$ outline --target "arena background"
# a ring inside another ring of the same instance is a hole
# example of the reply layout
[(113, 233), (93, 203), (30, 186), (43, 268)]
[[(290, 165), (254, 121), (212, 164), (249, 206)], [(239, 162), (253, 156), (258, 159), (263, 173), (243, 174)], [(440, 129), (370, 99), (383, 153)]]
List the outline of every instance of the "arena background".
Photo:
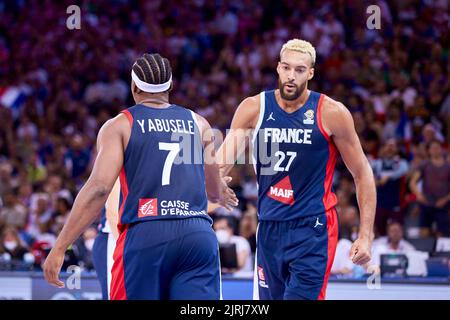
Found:
[[(94, 224), (67, 252), (64, 268), (75, 264), (84, 268), (80, 276), (63, 290), (52, 288), (43, 280), (40, 267), (70, 211), (75, 196), (89, 175), (95, 154), (95, 141), (98, 130), (105, 121), (133, 104), (130, 88), (130, 68), (135, 59), (145, 52), (159, 52), (170, 60), (174, 74), (173, 103), (190, 107), (223, 132), (229, 127), (234, 110), (243, 98), (277, 86), (276, 65), (282, 44), (293, 37), (308, 40), (315, 46), (317, 53), (315, 75), (308, 87), (344, 103), (351, 112), (364, 150), (372, 165), (377, 179), (378, 201), (373, 265), (382, 267), (366, 270), (347, 263), (348, 242), (355, 239), (359, 218), (353, 181), (342, 162), (338, 162), (333, 184), (339, 199), (340, 241), (327, 299), (450, 299), (449, 264), (450, 241), (449, 214), (450, 203), (432, 197), (436, 194), (449, 194), (450, 186), (448, 142), (450, 137), (449, 52), (449, 4), (447, 0), (363, 1), (233, 1), (124, 1), (0, 1), (0, 299), (98, 299), (102, 295), (92, 267), (91, 247), (97, 231)], [(215, 217), (228, 215), (238, 247), (249, 261), (239, 270), (223, 270), (224, 299), (251, 299), (252, 261), (255, 249), (256, 213), (256, 184), (252, 165), (241, 165), (232, 170), (232, 186), (240, 198), (240, 206), (230, 214), (218, 208), (210, 213)], [(429, 159), (428, 147), (434, 144), (447, 163), (438, 170), (426, 170)], [(429, 202), (425, 208), (411, 188), (414, 172), (422, 172), (422, 179), (417, 185)], [(66, 11), (70, 5), (80, 6), (80, 25), (69, 19), (75, 11)], [(399, 246), (394, 249), (388, 245), (386, 234)], [(78, 275), (72, 268), (67, 276)]]

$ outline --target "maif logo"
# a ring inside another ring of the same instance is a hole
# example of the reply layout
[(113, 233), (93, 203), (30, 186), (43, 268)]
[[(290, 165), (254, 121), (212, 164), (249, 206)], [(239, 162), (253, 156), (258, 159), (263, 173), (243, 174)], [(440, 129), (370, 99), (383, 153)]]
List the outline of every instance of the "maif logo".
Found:
[(273, 186), (272, 185), (267, 193), (268, 196), (273, 199), (285, 204), (290, 205), (294, 204), (295, 201), (293, 192), (292, 187), (289, 176), (287, 176)]

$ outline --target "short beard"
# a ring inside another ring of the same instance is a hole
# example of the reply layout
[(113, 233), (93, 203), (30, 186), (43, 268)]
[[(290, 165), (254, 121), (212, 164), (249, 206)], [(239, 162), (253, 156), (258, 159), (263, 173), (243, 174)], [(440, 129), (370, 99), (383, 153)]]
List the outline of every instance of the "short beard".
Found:
[(289, 95), (284, 93), (284, 89), (287, 82), (283, 84), (279, 78), (278, 82), (280, 94), (282, 99), (289, 101), (291, 101), (295, 100), (300, 97), (300, 96), (303, 92), (304, 91), (306, 86), (306, 82), (299, 86), (296, 86), (296, 89), (294, 93)]

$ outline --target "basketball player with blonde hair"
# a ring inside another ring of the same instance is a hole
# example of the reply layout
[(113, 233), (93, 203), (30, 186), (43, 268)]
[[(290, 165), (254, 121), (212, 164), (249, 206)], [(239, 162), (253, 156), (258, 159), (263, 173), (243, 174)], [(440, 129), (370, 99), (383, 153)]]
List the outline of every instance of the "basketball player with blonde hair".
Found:
[(376, 202), (376, 190), (372, 171), (356, 134), (351, 114), (343, 104), (325, 95), (308, 89), (308, 82), (313, 78), (316, 55), (314, 47), (307, 41), (293, 39), (283, 45), (277, 67), (279, 82), (278, 89), (264, 92), (244, 99), (235, 112), (230, 131), (217, 154), (223, 176), (229, 172), (240, 155), (240, 151), (245, 149), (246, 131), (253, 129), (252, 143), (255, 169), (258, 181), (258, 215), (259, 219), (255, 268), (254, 299), (324, 299), (328, 279), (335, 253), (338, 236), (338, 220), (335, 208), (337, 200), (332, 188), (333, 173), (337, 157), (340, 153), (355, 182), (361, 219), (358, 237), (351, 250), (352, 262), (362, 265), (370, 261), (372, 236)]

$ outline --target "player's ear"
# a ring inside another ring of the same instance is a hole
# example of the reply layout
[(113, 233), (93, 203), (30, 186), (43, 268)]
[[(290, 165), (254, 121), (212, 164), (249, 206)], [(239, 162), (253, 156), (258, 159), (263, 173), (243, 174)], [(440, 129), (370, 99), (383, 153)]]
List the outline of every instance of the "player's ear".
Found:
[(277, 65), (277, 68), (276, 69), (279, 76), (280, 74), (281, 66), (281, 62), (279, 61)]
[(138, 89), (135, 83), (133, 82), (135, 81), (131, 81), (131, 90), (133, 98), (137, 104), (137, 97), (140, 92), (140, 91), (139, 87)]
[(309, 70), (308, 80), (311, 80), (313, 78), (314, 74), (314, 67), (311, 67)]
[(133, 94), (140, 94), (142, 92), (136, 85), (134, 81), (132, 81), (131, 84), (131, 89)]

